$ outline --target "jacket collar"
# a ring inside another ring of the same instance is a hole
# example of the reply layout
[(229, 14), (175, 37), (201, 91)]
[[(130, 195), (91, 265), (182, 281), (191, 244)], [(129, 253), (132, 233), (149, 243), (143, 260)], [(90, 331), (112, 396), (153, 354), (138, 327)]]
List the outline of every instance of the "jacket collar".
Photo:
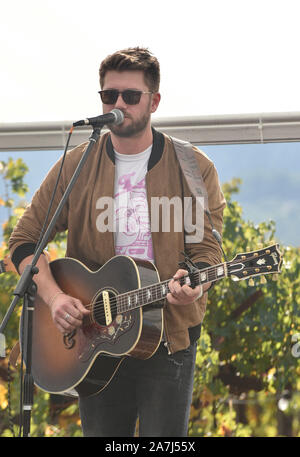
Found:
[[(148, 171), (152, 169), (160, 159), (162, 155), (164, 147), (165, 140), (164, 135), (160, 132), (159, 132), (152, 127), (153, 138), (153, 142), (152, 149), (148, 164)], [(109, 157), (114, 164), (115, 160), (113, 147), (111, 139), (111, 137), (109, 134), (106, 144), (106, 150)]]

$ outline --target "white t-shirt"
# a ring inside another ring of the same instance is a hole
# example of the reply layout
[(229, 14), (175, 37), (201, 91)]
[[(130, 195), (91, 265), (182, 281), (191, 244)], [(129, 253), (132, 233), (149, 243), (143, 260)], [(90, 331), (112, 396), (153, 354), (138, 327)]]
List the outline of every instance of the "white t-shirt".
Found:
[(145, 176), (147, 172), (147, 167), (152, 148), (152, 145), (144, 151), (138, 154), (127, 155), (121, 154), (115, 151), (115, 178), (114, 201), (114, 219), (115, 251), (116, 255), (126, 255), (147, 260), (154, 261), (151, 232), (145, 181)]

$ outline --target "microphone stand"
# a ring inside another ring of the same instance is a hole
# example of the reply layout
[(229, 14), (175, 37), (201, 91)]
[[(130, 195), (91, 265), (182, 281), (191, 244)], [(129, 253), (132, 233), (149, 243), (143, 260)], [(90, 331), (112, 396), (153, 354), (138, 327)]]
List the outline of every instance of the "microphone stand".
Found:
[(31, 372), (32, 364), (32, 329), (34, 305), (37, 287), (33, 280), (34, 275), (39, 271), (36, 265), (43, 250), (46, 246), (59, 216), (92, 149), (99, 137), (101, 129), (104, 124), (100, 125), (94, 127), (88, 146), (82, 156), (61, 200), (35, 253), (31, 263), (26, 266), (21, 276), (13, 293), (15, 296), (0, 326), (0, 356), (5, 358), (5, 339), (3, 332), (16, 305), (20, 298), (24, 297), (23, 304), (23, 313), (24, 337), (23, 352), (26, 368), (23, 384), (24, 390), (24, 394), (23, 411), (21, 412), (23, 425), (23, 437), (30, 436), (30, 430), (31, 412), (33, 404), (33, 398), (34, 380)]

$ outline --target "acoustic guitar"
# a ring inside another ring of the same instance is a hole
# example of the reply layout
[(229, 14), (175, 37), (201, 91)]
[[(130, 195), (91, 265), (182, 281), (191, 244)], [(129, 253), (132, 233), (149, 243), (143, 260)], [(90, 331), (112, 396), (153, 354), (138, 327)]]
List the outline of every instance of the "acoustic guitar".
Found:
[[(75, 396), (88, 396), (99, 392), (105, 388), (116, 373), (123, 360), (128, 356), (146, 360), (155, 353), (161, 341), (163, 333), (163, 308), (165, 299), (169, 291), (168, 286), (169, 280), (161, 282), (156, 267), (151, 262), (134, 259), (130, 257), (120, 255), (114, 257), (97, 271), (93, 272), (80, 262), (70, 258), (63, 258), (50, 262), (51, 271), (61, 289), (66, 293), (81, 300), (85, 307), (91, 310), (90, 314), (84, 318), (83, 325), (74, 332), (64, 335), (54, 325), (48, 305), (37, 295), (33, 317), (32, 353), (32, 372), (35, 384), (43, 390), (51, 393)], [(277, 243), (266, 248), (237, 255), (232, 261), (194, 271), (180, 280), (181, 284), (201, 285), (228, 277), (237, 280), (273, 273), (280, 273), (282, 257)]]

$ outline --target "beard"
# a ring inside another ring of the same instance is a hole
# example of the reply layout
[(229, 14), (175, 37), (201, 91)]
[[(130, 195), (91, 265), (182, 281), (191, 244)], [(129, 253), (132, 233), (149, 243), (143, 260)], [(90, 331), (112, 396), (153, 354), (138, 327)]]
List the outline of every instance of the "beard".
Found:
[[(141, 118), (135, 121), (133, 119), (132, 121), (129, 125), (125, 126), (122, 125), (124, 124), (116, 125), (110, 124), (108, 127), (110, 131), (119, 137), (126, 138), (132, 137), (137, 135), (145, 130), (149, 122), (151, 114), (150, 111), (150, 104), (149, 106), (145, 113), (143, 114)], [(124, 112), (125, 119), (127, 118), (132, 119), (125, 113)]]

